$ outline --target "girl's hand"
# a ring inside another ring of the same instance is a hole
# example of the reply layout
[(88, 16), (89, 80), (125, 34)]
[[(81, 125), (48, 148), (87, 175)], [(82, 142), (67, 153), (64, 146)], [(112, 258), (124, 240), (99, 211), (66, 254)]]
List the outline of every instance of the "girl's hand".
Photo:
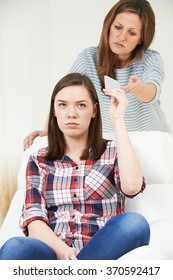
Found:
[(58, 258), (58, 260), (77, 260), (77, 257), (76, 257), (79, 252), (80, 251), (75, 248), (71, 248), (73, 247), (65, 246), (67, 247), (63, 248), (62, 252), (57, 256)]
[(106, 95), (111, 97), (111, 103), (109, 113), (111, 119), (114, 124), (115, 120), (122, 119), (124, 119), (124, 115), (126, 110), (127, 104), (128, 106), (128, 101), (125, 96), (125, 91), (122, 89), (115, 89), (111, 90), (105, 89), (103, 90)]

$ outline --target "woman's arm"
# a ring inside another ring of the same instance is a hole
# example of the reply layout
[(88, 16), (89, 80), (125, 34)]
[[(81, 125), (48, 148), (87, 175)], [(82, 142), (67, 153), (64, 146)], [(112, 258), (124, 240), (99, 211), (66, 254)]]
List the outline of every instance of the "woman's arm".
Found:
[(126, 110), (128, 103), (127, 99), (126, 99), (124, 90), (104, 90), (105, 94), (111, 96), (110, 116), (112, 120), (113, 125), (115, 129), (115, 139), (117, 147), (118, 162), (120, 178), (121, 182), (121, 188), (124, 193), (128, 195), (134, 195), (140, 191), (143, 183), (143, 177), (142, 170), (137, 157), (133, 146), (128, 135), (125, 125), (124, 118), (124, 114)]
[(125, 91), (127, 93), (129, 92), (135, 95), (140, 101), (145, 102), (149, 102), (153, 100), (156, 94), (156, 90), (157, 90), (155, 85), (151, 83), (145, 83), (140, 80), (137, 76), (132, 76), (129, 80), (128, 85), (123, 87), (122, 87)]
[(29, 237), (30, 236), (36, 238), (42, 241), (48, 245), (54, 251), (56, 255), (58, 260), (77, 260), (77, 258), (76, 257), (79, 252), (77, 249), (69, 247), (69, 246), (56, 236), (56, 235), (52, 230), (44, 221), (38, 220), (33, 220), (28, 226)]
[(160, 98), (161, 90), (164, 78), (164, 65), (163, 60), (161, 56), (157, 51), (149, 50), (145, 52), (144, 57), (141, 62), (139, 68), (142, 72), (142, 75), (140, 79), (137, 75), (133, 75), (129, 80), (128, 84), (124, 87), (121, 88), (124, 89), (126, 93), (130, 93), (135, 95), (140, 101), (148, 103), (149, 102), (156, 98)]

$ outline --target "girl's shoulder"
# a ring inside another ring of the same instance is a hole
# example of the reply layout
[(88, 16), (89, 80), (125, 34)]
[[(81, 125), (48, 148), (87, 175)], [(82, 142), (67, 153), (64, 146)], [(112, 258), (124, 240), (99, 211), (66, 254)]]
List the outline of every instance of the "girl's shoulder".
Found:
[(102, 158), (115, 158), (116, 154), (117, 154), (117, 150), (115, 141), (113, 140), (108, 140), (106, 146), (106, 148), (103, 154), (102, 153)]
[(45, 148), (41, 148), (33, 152), (31, 155), (32, 160), (37, 161), (45, 161), (46, 159), (47, 151), (47, 147), (43, 147)]

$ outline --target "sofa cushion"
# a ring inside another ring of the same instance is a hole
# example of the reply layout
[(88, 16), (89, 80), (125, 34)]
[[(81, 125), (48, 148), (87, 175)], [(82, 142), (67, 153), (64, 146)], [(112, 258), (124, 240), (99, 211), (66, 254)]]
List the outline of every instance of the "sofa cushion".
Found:
[(171, 220), (173, 223), (173, 205), (172, 201), (173, 193), (173, 184), (154, 184), (150, 185), (147, 185), (145, 190), (132, 199), (128, 198), (127, 197), (125, 202), (126, 210), (127, 211), (131, 211), (138, 212), (145, 216), (149, 223), (153, 223), (167, 219), (167, 220)]
[(147, 246), (145, 246), (139, 247), (127, 253), (118, 259), (121, 261), (122, 260), (138, 260), (168, 260), (170, 259), (167, 253), (166, 254), (163, 250), (151, 245)]
[[(171, 183), (173, 179), (173, 136), (169, 133), (154, 131), (141, 131), (139, 132), (129, 132), (129, 135), (134, 146), (142, 167), (144, 176), (146, 180), (147, 184)], [(115, 134), (106, 132), (105, 137), (109, 139), (113, 139)]]

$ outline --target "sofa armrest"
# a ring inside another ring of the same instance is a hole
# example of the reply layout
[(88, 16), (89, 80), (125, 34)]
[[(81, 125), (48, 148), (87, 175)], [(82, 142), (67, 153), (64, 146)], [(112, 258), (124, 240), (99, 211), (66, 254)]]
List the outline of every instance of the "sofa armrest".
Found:
[(11, 203), (6, 216), (2, 225), (1, 229), (3, 229), (11, 227), (19, 227), (19, 221), (22, 211), (22, 207), (24, 196), (25, 189), (18, 189), (14, 195)]
[(23, 234), (22, 230), (21, 230), (19, 225), (19, 221), (22, 211), (22, 206), (24, 195), (24, 189), (19, 189), (15, 193), (9, 208), (8, 212), (0, 229), (0, 248), (4, 242), (10, 238), (14, 236), (22, 236)]

